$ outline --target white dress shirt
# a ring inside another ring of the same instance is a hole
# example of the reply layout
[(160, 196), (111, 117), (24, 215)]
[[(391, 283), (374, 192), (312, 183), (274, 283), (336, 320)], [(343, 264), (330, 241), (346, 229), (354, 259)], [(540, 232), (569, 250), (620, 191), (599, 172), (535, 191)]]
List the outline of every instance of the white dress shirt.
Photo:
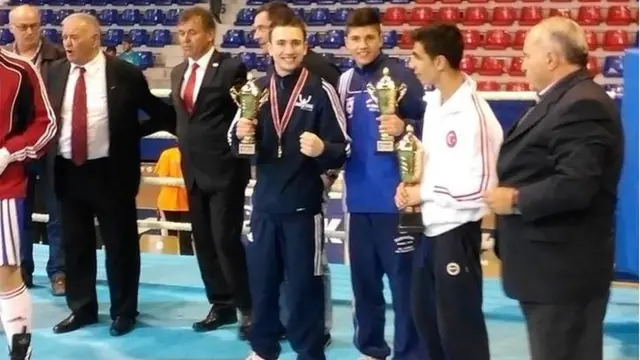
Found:
[(196, 71), (196, 79), (193, 96), (194, 104), (198, 96), (201, 85), (206, 71), (212, 56), (216, 48), (213, 47), (199, 59), (196, 61), (190, 58), (188, 60), (188, 65), (187, 69), (184, 74), (180, 92), (181, 96), (181, 99), (184, 99), (184, 93), (188, 80), (191, 75), (192, 71), (192, 67), (194, 63), (198, 63), (198, 67)]
[[(88, 160), (107, 157), (109, 153), (109, 123), (107, 97), (106, 66), (106, 59), (101, 50), (95, 58), (83, 66), (86, 70), (84, 75), (87, 92), (87, 124)], [(71, 64), (61, 110), (61, 126), (59, 142), (59, 152), (65, 159), (71, 159), (72, 151), (71, 143), (73, 102), (76, 83), (80, 74), (78, 65)]]

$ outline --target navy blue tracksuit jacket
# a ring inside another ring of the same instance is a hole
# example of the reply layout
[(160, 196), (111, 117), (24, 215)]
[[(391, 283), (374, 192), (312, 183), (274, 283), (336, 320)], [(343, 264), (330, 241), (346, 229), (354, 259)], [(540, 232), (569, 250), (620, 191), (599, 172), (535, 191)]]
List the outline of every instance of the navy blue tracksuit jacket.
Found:
[(389, 68), (389, 74), (396, 83), (404, 83), (408, 90), (398, 105), (397, 116), (413, 126), (416, 134), (421, 134), (423, 116), (425, 107), (423, 87), (410, 69), (396, 59), (381, 55), (367, 66), (351, 68), (341, 76), (338, 88), (347, 114), (347, 129), (352, 141), (352, 153), (345, 166), (346, 205), (348, 213), (348, 228), (351, 277), (356, 306), (354, 319), (356, 331), (354, 338), (355, 345), (361, 353), (376, 358), (388, 358), (391, 351), (384, 338), (385, 318), (385, 301), (383, 295), (383, 275), (387, 273), (393, 298), (393, 306), (395, 311), (393, 358), (397, 360), (424, 360), (428, 358), (421, 346), (411, 313), (410, 296), (414, 234), (398, 234), (398, 213), (393, 199), (400, 179), (398, 162), (395, 153), (377, 153), (376, 144), (379, 134), (377, 118), (380, 114), (376, 103), (367, 92), (367, 84), (375, 84), (381, 79), (384, 67)]
[[(278, 106), (281, 118), (290, 102), (293, 106), (291, 119), (279, 142), (273, 120), (271, 99), (260, 108), (257, 118), (255, 163), (256, 167), (256, 183), (253, 194), (253, 211), (251, 221), (252, 240), (248, 242), (246, 249), (250, 286), (253, 305), (252, 326), (249, 338), (253, 351), (266, 360), (276, 360), (280, 352), (279, 291), (285, 273), (289, 284), (288, 302), (290, 313), (287, 329), (289, 341), (301, 360), (324, 360), (324, 296), (322, 272), (322, 251), (324, 244), (324, 223), (322, 214), (323, 186), (321, 175), (330, 170), (342, 167), (351, 149), (345, 127), (345, 117), (336, 91), (329, 83), (310, 73), (303, 67), (291, 74), (286, 76), (273, 75), (257, 80), (259, 88), (269, 87), (273, 78)], [(324, 142), (324, 152), (315, 159), (300, 153), (300, 136), (305, 132), (315, 133)], [(229, 141), (234, 152), (238, 149), (234, 120), (229, 132)], [(299, 80), (307, 77), (298, 95), (292, 93)], [(278, 145), (282, 146), (282, 157), (278, 157)]]

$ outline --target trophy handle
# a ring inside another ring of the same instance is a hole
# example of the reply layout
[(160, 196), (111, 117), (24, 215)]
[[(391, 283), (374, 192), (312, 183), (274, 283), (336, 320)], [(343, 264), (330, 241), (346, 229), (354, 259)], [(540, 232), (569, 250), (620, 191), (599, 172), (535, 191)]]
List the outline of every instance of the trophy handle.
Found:
[(399, 87), (397, 91), (397, 102), (400, 102), (406, 94), (408, 90), (408, 88), (406, 84), (404, 83), (402, 83)]

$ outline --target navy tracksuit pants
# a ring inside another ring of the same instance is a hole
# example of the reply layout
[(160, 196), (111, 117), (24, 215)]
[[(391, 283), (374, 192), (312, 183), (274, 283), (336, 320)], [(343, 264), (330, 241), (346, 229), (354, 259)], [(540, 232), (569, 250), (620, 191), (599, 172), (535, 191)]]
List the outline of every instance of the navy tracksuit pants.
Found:
[(487, 331), (482, 306), (482, 270), (480, 261), (481, 239), (480, 222), (470, 222), (435, 237), (423, 237), (416, 242), (412, 294), (412, 309), (417, 328), (422, 340), (426, 344), (431, 360), (490, 360)]
[(424, 348), (419, 339), (411, 313), (411, 289), (412, 261), (415, 236), (398, 234), (398, 214), (364, 213), (350, 213), (348, 223), (348, 231), (350, 266), (355, 307), (354, 323), (355, 327), (354, 344), (361, 353), (376, 358), (385, 359), (392, 353), (384, 338), (386, 305), (383, 293), (383, 275), (387, 275), (393, 300), (393, 307), (395, 314), (394, 333), (394, 360), (427, 360)]
[(324, 296), (322, 258), (324, 242), (324, 224), (323, 215), (302, 212), (290, 214), (271, 214), (252, 212), (251, 222), (252, 240), (246, 243), (246, 251), (250, 288), (252, 299), (252, 325), (249, 336), (249, 341), (254, 352), (266, 360), (276, 360), (280, 353), (280, 344), (281, 330), (279, 302), (281, 285), (285, 277), (288, 283), (287, 302), (290, 314), (286, 327), (289, 341), (299, 360), (325, 360), (323, 339), (324, 333)]

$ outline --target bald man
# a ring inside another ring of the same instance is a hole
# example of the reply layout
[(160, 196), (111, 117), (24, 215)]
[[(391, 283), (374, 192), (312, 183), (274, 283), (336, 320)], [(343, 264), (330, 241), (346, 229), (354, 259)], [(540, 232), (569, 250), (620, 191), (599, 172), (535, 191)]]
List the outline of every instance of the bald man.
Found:
[[(151, 94), (146, 80), (141, 71), (125, 61), (104, 55), (100, 48), (100, 29), (98, 21), (92, 15), (77, 13), (65, 18), (62, 25), (63, 44), (67, 57), (51, 65), (47, 86), (53, 108), (59, 120), (59, 135), (55, 148), (55, 190), (60, 202), (64, 254), (66, 258), (67, 304), (73, 313), (53, 328), (54, 333), (66, 333), (98, 321), (98, 304), (96, 294), (96, 235), (93, 217), (97, 217), (106, 252), (106, 268), (111, 300), (111, 335), (118, 336), (130, 332), (134, 327), (137, 315), (140, 261), (135, 200), (140, 182), (140, 161), (139, 142), (141, 137), (162, 130), (175, 132), (175, 115), (172, 108)], [(150, 116), (150, 120), (139, 124), (138, 110), (142, 110)]]
[(485, 200), (497, 215), (497, 252), (502, 260), (504, 290), (508, 296), (519, 301), (525, 317), (529, 336), (531, 359), (536, 360), (601, 360), (603, 356), (603, 322), (613, 274), (614, 234), (614, 214), (623, 153), (623, 137), (620, 117), (615, 104), (600, 86), (594, 82), (586, 69), (588, 54), (586, 38), (582, 29), (571, 19), (556, 17), (545, 20), (532, 29), (525, 40), (523, 69), (531, 86), (538, 94), (539, 100), (506, 135), (497, 164), (499, 187), (485, 194)]
[[(49, 258), (46, 269), (50, 282), (52, 294), (56, 296), (63, 296), (65, 291), (64, 258), (61, 247), (61, 233), (57, 202), (53, 189), (53, 168), (45, 166), (48, 163), (52, 163), (45, 158), (27, 164), (26, 169), (28, 179), (27, 191), (24, 204), (23, 228), (25, 236), (21, 237), (20, 251), (22, 267), (22, 276), (27, 287), (33, 287), (34, 262), (33, 257), (33, 243), (36, 236), (36, 229), (31, 219), (36, 202), (36, 183), (41, 190), (37, 192), (44, 197), (44, 203), (49, 219), (46, 225), (47, 229), (47, 240), (49, 247)], [(64, 50), (41, 35), (40, 22), (40, 13), (36, 7), (29, 5), (21, 5), (12, 9), (9, 14), (9, 28), (14, 36), (15, 42), (6, 49), (27, 58), (33, 63), (43, 76), (46, 76), (51, 63), (65, 56)], [(51, 152), (45, 156), (55, 156)]]

